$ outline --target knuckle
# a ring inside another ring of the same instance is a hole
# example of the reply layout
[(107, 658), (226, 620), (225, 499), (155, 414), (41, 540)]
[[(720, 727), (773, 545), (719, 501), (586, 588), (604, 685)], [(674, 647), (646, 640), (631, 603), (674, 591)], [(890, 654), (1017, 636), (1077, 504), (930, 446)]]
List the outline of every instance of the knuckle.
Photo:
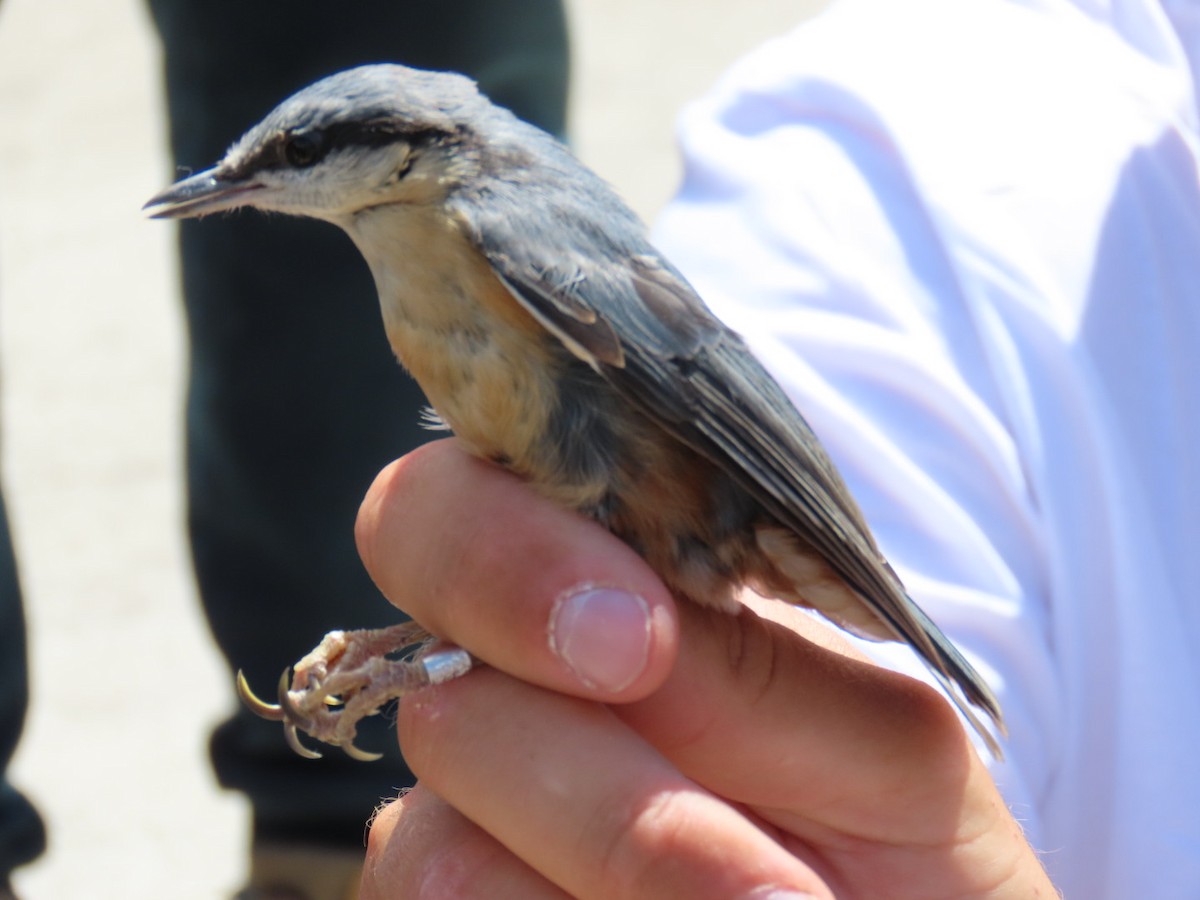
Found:
[(902, 678), (895, 681), (894, 713), (904, 725), (903, 732), (912, 742), (911, 752), (914, 758), (921, 760), (932, 776), (957, 770), (961, 764), (964, 749), (970, 752), (968, 739), (962, 723), (953, 707), (935, 687), (913, 678)]

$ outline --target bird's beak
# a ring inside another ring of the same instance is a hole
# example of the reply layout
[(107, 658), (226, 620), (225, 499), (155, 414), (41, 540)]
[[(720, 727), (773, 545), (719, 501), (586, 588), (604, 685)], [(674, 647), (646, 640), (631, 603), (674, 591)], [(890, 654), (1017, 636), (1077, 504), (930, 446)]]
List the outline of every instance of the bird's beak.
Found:
[(218, 167), (201, 172), (179, 181), (150, 199), (142, 208), (153, 218), (173, 219), (197, 217), (246, 205), (250, 201), (246, 195), (264, 187), (253, 179), (238, 179), (229, 177)]

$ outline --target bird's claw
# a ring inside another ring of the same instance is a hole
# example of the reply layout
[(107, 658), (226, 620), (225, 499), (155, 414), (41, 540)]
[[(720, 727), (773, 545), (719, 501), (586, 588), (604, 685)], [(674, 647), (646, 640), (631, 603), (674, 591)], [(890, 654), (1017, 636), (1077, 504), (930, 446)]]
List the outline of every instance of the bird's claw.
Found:
[(288, 745), (296, 754), (307, 759), (318, 759), (322, 758), (322, 754), (303, 745), (298, 736), (298, 726), (290, 722), (285, 722), (284, 729), (285, 739)]
[[(284, 669), (277, 686), (278, 706), (281, 711), (281, 718), (294, 731), (298, 728), (310, 733), (314, 726), (313, 720), (290, 698), (291, 677), (291, 667)], [(310, 690), (320, 692), (320, 682), (315, 680), (310, 686)], [(321, 700), (332, 699), (322, 695)]]
[[(236, 690), (244, 705), (259, 717), (272, 721), (284, 721), (285, 715), (280, 705), (268, 703), (257, 696), (251, 689), (243, 671), (238, 670), (236, 680)], [(288, 673), (285, 669), (284, 677), (286, 682)]]
[[(284, 723), (285, 741), (299, 755), (313, 760), (323, 755), (301, 743), (300, 732), (341, 748), (352, 758), (363, 761), (377, 760), (383, 755), (359, 749), (354, 741), (358, 721), (377, 712), (384, 703), (411, 691), (462, 673), (470, 667), (470, 656), (456, 648), (451, 651), (458, 666), (440, 659), (442, 651), (421, 659), (421, 649), (430, 641), (428, 634), (411, 622), (389, 628), (355, 632), (331, 632), (314, 651), (297, 664), (294, 671), (285, 668), (277, 686), (277, 703), (268, 703), (254, 694), (242, 672), (237, 673), (237, 692), (247, 707), (261, 718)], [(391, 659), (387, 655), (419, 644), (414, 659)]]

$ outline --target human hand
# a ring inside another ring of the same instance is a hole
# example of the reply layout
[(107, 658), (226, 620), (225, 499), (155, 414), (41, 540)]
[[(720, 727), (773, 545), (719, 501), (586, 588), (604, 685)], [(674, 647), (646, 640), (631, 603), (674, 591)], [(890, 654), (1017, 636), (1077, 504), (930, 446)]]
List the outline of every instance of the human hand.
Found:
[(358, 523), (359, 552), (383, 593), (433, 632), (468, 649), (490, 667), (404, 699), (399, 712), (400, 743), (421, 784), (382, 811), (373, 823), (361, 894), (363, 900), (397, 897), (785, 897), (1057, 897), (950, 707), (932, 688), (865, 661), (831, 629), (781, 602), (749, 599), (755, 610), (734, 616), (675, 602), (639, 556), (600, 527), (539, 498), (517, 479), (444, 441), (416, 451), (384, 470), (365, 499)]

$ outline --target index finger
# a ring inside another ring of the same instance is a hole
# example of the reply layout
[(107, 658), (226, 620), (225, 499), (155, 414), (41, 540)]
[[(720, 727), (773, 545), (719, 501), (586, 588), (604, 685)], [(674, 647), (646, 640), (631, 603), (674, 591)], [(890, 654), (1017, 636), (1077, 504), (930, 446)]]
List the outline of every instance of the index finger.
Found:
[(462, 646), (486, 662), (534, 684), (600, 701), (627, 701), (648, 695), (664, 681), (675, 660), (678, 632), (675, 604), (669, 592), (648, 565), (631, 549), (600, 526), (541, 497), (512, 474), (468, 454), (453, 439), (426, 445), (387, 467), (372, 485), (361, 507), (356, 528), (359, 551), (370, 574), (388, 599), (438, 636)]

